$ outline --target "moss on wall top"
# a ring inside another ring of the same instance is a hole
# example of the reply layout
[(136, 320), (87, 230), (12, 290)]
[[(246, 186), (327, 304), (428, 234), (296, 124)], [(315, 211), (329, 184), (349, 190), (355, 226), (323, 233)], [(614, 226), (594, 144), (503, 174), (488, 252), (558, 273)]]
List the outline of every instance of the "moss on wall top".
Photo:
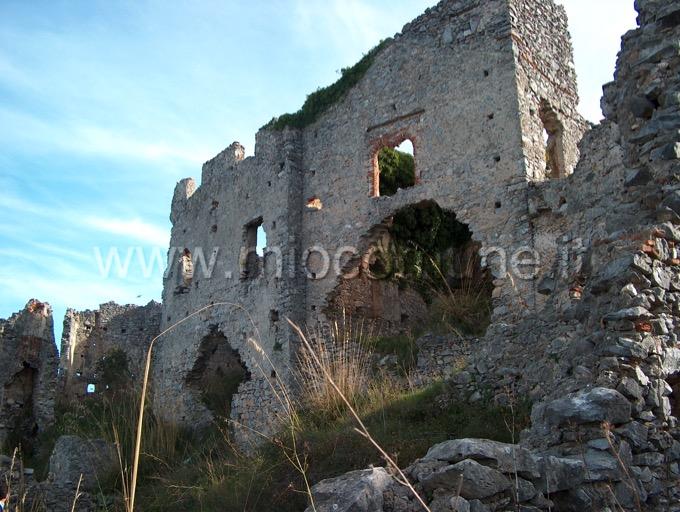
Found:
[(371, 66), (376, 56), (390, 43), (392, 39), (385, 39), (367, 53), (355, 65), (341, 70), (341, 77), (332, 85), (322, 88), (307, 96), (305, 103), (297, 112), (284, 114), (274, 118), (262, 128), (280, 131), (287, 127), (298, 128), (303, 128), (313, 123), (328, 109), (343, 98), (349, 90), (357, 84)]

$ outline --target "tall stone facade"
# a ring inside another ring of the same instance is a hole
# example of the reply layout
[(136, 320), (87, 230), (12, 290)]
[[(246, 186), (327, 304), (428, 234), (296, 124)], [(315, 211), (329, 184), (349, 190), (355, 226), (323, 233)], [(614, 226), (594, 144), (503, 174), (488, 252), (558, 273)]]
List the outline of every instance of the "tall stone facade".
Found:
[(159, 303), (152, 301), (145, 306), (119, 305), (112, 302), (103, 304), (96, 310), (76, 311), (68, 308), (65, 316), (61, 344), (59, 368), (60, 382), (60, 399), (67, 401), (81, 398), (89, 394), (95, 395), (104, 390), (100, 385), (100, 377), (96, 371), (107, 356), (118, 350), (126, 355), (129, 375), (133, 382), (141, 383), (147, 351), (151, 341), (160, 331), (161, 307)]
[[(154, 383), (156, 411), (186, 422), (207, 421), (212, 417), (186, 382), (206, 336), (218, 331), (239, 355), (249, 372), (233, 403), (232, 419), (248, 429), (266, 430), (278, 407), (274, 391), (278, 380), (288, 383), (297, 343), (284, 319), (308, 325), (323, 321), (334, 290), (343, 286), (344, 277), (335, 272), (355, 253), (367, 250), (372, 229), (403, 207), (427, 200), (455, 213), (469, 227), (482, 250), (499, 247), (512, 254), (534, 248), (534, 224), (528, 213), (528, 199), (534, 184), (570, 175), (578, 159), (577, 144), (587, 126), (576, 110), (578, 97), (565, 11), (551, 2), (531, 0), (444, 1), (413, 21), (382, 48), (361, 80), (314, 122), (305, 127), (277, 129), (270, 125), (258, 131), (254, 156), (244, 159), (244, 148), (236, 142), (204, 166), (200, 187), (191, 179), (181, 181), (175, 190), (170, 217), (173, 223), (168, 273), (164, 285), (162, 330), (181, 322), (159, 341), (156, 351)], [(393, 147), (408, 139), (414, 144), (417, 185), (380, 197), (377, 155), (381, 147)], [(514, 318), (511, 308), (519, 293), (532, 310), (542, 299), (531, 281), (496, 279), (494, 319), (499, 322)], [(267, 249), (261, 257), (254, 252), (259, 227), (265, 229)], [(193, 313), (209, 305), (215, 306), (190, 318)]]
[[(6, 320), (0, 319), (0, 386), (0, 445), (5, 445), (7, 441), (14, 443), (22, 443), (27, 451), (32, 447), (28, 445), (42, 432), (53, 423), (58, 360), (57, 348), (54, 340), (52, 311), (50, 305), (31, 299), (21, 312), (16, 313)], [(7, 446), (11, 451), (16, 446)]]
[[(617, 510), (680, 511), (680, 438), (678, 397), (680, 377), (680, 311), (677, 306), (680, 292), (680, 65), (680, 4), (674, 1), (637, 0), (639, 28), (624, 34), (614, 82), (605, 85), (602, 106), (605, 119), (586, 133), (579, 146), (580, 157), (572, 175), (560, 179), (528, 183), (526, 190), (526, 213), (532, 247), (541, 258), (533, 281), (534, 301), (505, 302), (511, 317), (498, 315), (484, 337), (467, 346), (433, 348), (430, 339), (419, 363), (419, 375), (448, 374), (473, 408), (481, 390), (493, 390), (497, 401), (527, 397), (533, 404), (531, 428), (522, 433), (520, 447), (479, 440), (454, 440), (432, 448), (426, 457), (406, 470), (416, 487), (423, 493), (433, 510)], [(411, 495), (402, 486), (382, 480), (373, 511), (421, 510)], [(355, 473), (317, 486), (317, 511), (353, 498), (340, 490), (365, 481), (367, 473)], [(536, 69), (519, 78), (532, 92)], [(536, 111), (522, 108), (523, 126), (529, 126)], [(455, 358), (458, 369), (446, 368), (448, 359)], [(537, 152), (532, 165), (540, 166)]]

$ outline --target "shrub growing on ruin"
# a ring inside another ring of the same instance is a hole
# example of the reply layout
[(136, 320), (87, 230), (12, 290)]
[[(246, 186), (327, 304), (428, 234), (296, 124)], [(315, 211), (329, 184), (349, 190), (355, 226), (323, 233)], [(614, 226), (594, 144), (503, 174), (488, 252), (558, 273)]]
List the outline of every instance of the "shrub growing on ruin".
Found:
[(378, 155), (378, 164), (380, 171), (379, 188), (381, 196), (390, 195), (394, 195), (399, 188), (403, 189), (415, 185), (416, 180), (415, 171), (415, 161), (413, 155), (388, 147), (381, 149)]
[(298, 128), (303, 128), (313, 123), (334, 104), (338, 102), (356, 85), (369, 69), (377, 55), (392, 41), (388, 39), (383, 41), (371, 50), (358, 62), (353, 66), (341, 69), (341, 78), (331, 85), (320, 89), (309, 95), (300, 110), (291, 114), (285, 114), (273, 119), (262, 128), (277, 130), (282, 130), (287, 127)]
[(479, 245), (473, 241), (471, 232), (467, 226), (457, 220), (455, 213), (443, 209), (433, 201), (426, 201), (400, 209), (387, 222), (390, 236), (387, 242), (383, 236), (374, 242), (372, 257), (368, 267), (374, 279), (396, 279), (401, 288), (410, 287), (419, 292), (432, 314), (433, 327), (444, 328), (446, 332), (453, 332), (460, 335), (478, 335), (484, 332), (490, 321), (492, 284), (488, 272), (482, 269), (478, 251)]
[(100, 389), (112, 393), (125, 389), (130, 386), (132, 379), (132, 375), (129, 368), (129, 360), (127, 354), (121, 348), (114, 348), (98, 361), (95, 367), (95, 372)]

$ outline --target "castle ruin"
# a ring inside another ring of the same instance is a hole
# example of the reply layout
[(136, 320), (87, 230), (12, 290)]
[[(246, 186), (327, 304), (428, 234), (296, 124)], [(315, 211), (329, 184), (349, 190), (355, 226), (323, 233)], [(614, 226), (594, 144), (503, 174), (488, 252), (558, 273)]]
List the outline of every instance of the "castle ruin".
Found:
[[(541, 234), (528, 214), (533, 186), (570, 175), (579, 158), (577, 145), (587, 127), (577, 111), (578, 94), (565, 12), (548, 1), (444, 1), (404, 27), (403, 31), (377, 49), (368, 71), (346, 95), (307, 126), (297, 128), (270, 123), (257, 133), (254, 157), (244, 158), (244, 148), (236, 142), (203, 166), (200, 187), (190, 178), (177, 184), (172, 204), (171, 267), (164, 284), (162, 330), (208, 304), (227, 302), (243, 308), (217, 307), (171, 331), (158, 345), (155, 362), (155, 401), (158, 412), (166, 410), (188, 421), (210, 417), (185, 381), (200, 353), (202, 341), (216, 329), (247, 367), (250, 379), (242, 384), (233, 405), (232, 419), (250, 429), (265, 430), (278, 404), (272, 395), (269, 368), (286, 369), (294, 365), (297, 342), (284, 318), (305, 326), (324, 321), (332, 299), (351, 287), (350, 296), (359, 297), (372, 283), (340, 277), (337, 271), (352, 257), (367, 251), (373, 230), (402, 208), (429, 200), (452, 212), (472, 232), (474, 241), (482, 247), (501, 247), (509, 253), (534, 249)], [(377, 156), (382, 147), (395, 147), (407, 139), (414, 145), (416, 184), (391, 196), (380, 195)], [(511, 304), (518, 293), (529, 303), (525, 315), (535, 311), (546, 301), (533, 282), (496, 280), (494, 321), (507, 321)], [(371, 298), (371, 318), (399, 321), (400, 305), (409, 299), (396, 293)], [(254, 252), (258, 227), (265, 230), (267, 247), (261, 257)], [(281, 370), (276, 379), (290, 378)], [(546, 165), (546, 145), (552, 162)]]
[[(236, 142), (203, 166), (200, 187), (190, 178), (177, 183), (171, 207), (172, 232), (162, 305), (121, 311), (123, 320), (105, 320), (92, 312), (66, 314), (61, 375), (69, 394), (79, 395), (90, 381), (93, 362), (115, 345), (140, 357), (153, 334), (171, 329), (156, 342), (153, 364), (153, 406), (158, 415), (185, 425), (206, 426), (215, 415), (230, 415), (241, 442), (249, 442), (249, 432), (271, 432), (284, 411), (274, 395), (278, 385), (293, 387), (298, 341), (285, 320), (304, 326), (322, 325), (345, 308), (397, 332), (415, 319), (424, 306), (409, 290), (370, 280), (362, 263), (385, 234), (392, 218), (406, 207), (428, 203), (454, 213), (492, 277), (490, 325), (470, 350), (429, 338), (417, 361), (419, 382), (451, 375), (453, 385), (470, 400), (482, 388), (501, 401), (509, 390), (533, 402), (532, 423), (517, 446), (465, 445), (467, 456), (437, 448), (413, 475), (418, 485), (429, 486), (451, 499), (435, 480), (453, 464), (495, 460), (496, 495), (465, 495), (485, 510), (501, 510), (509, 471), (499, 453), (509, 448), (523, 454), (524, 505), (543, 510), (604, 510), (606, 506), (628, 510), (677, 510), (680, 499), (680, 346), (677, 338), (680, 327), (680, 6), (673, 0), (636, 0), (639, 28), (624, 34), (614, 81), (604, 86), (602, 123), (593, 127), (577, 113), (578, 95), (565, 10), (549, 0), (443, 0), (368, 55), (356, 81), (328, 107), (304, 118), (286, 114), (258, 131), (254, 156), (244, 158), (244, 148)], [(396, 147), (408, 139), (414, 147), (415, 181), (391, 194), (381, 194), (380, 149)], [(24, 314), (48, 328), (48, 317), (29, 310), (2, 327), (5, 341), (28, 335), (50, 341), (33, 323), (16, 331)], [(380, 500), (382, 511), (419, 510), (413, 499), (396, 492), (387, 474)], [(225, 410), (218, 411), (206, 401), (206, 387), (228, 380), (234, 391)], [(41, 395), (43, 388), (32, 383), (34, 418), (44, 418)], [(451, 371), (452, 354), (465, 360), (464, 371)], [(17, 367), (3, 381), (7, 390), (23, 370)], [(106, 316), (118, 307), (105, 304), (99, 314)], [(267, 247), (257, 247), (264, 231)]]

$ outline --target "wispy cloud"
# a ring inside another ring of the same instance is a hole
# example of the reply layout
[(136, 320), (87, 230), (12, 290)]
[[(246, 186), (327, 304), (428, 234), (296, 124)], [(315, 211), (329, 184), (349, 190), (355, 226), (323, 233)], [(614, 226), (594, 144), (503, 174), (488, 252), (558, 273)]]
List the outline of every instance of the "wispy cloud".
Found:
[(4, 144), (11, 144), (14, 151), (23, 148), (33, 154), (59, 152), (115, 159), (133, 159), (145, 161), (182, 161), (196, 166), (207, 160), (213, 151), (208, 147), (185, 147), (180, 144), (171, 143), (161, 137), (150, 139), (128, 135), (123, 127), (118, 131), (84, 122), (61, 120), (57, 122), (48, 121), (32, 114), (0, 107), (0, 135), (4, 140)]
[[(33, 224), (51, 230), (51, 226), (39, 221), (35, 218), (48, 219), (51, 224), (63, 226), (68, 224), (72, 229), (84, 230), (90, 234), (97, 233), (97, 239), (111, 241), (112, 237), (116, 237), (115, 242), (130, 244), (138, 243), (166, 248), (169, 242), (170, 234), (167, 227), (154, 224), (137, 217), (126, 217), (113, 214), (107, 216), (92, 211), (88, 213), (67, 208), (62, 205), (47, 205), (14, 196), (6, 192), (0, 192), (0, 199), (7, 221), (11, 218), (25, 222), (31, 218)], [(43, 241), (36, 241), (24, 236), (22, 243), (26, 242), (53, 252), (57, 251), (60, 246), (56, 244)], [(18, 231), (3, 227), (0, 232), (10, 236), (15, 235)], [(112, 211), (111, 207), (102, 206), (97, 208), (97, 212)]]
[(169, 242), (170, 234), (168, 230), (159, 227), (145, 222), (140, 219), (125, 219), (94, 217), (89, 217), (84, 220), (85, 224), (94, 228), (101, 232), (141, 242), (155, 246), (166, 248)]
[(379, 3), (366, 0), (330, 0), (323, 2), (311, 2), (307, 0), (295, 0), (296, 25), (294, 34), (310, 47), (319, 46), (319, 35), (323, 34), (324, 41), (330, 41), (337, 51), (348, 58), (353, 59), (367, 51), (382, 39), (388, 37), (401, 30), (402, 26), (413, 17), (421, 13), (426, 7), (436, 2), (429, 0), (413, 0), (407, 3), (397, 2), (390, 6), (389, 16), (385, 11), (385, 6)]

